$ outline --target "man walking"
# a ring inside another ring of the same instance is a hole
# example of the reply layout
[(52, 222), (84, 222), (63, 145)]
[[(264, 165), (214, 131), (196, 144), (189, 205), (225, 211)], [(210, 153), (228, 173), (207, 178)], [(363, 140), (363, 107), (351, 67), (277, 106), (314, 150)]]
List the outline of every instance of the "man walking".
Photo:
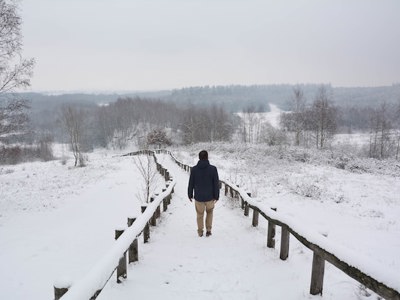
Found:
[(199, 153), (199, 160), (196, 166), (192, 167), (188, 187), (188, 196), (191, 202), (195, 198), (195, 206), (197, 217), (198, 235), (202, 238), (204, 227), (204, 212), (206, 212), (206, 237), (210, 236), (212, 227), (214, 205), (219, 198), (219, 181), (217, 168), (209, 163), (207, 151), (203, 150)]

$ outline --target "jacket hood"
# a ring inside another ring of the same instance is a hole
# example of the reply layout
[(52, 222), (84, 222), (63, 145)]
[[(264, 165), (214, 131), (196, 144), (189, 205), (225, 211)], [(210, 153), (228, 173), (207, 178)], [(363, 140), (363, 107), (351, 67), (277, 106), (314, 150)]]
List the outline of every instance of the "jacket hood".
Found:
[(208, 167), (210, 165), (209, 160), (199, 160), (197, 164), (197, 165), (200, 169), (204, 169)]

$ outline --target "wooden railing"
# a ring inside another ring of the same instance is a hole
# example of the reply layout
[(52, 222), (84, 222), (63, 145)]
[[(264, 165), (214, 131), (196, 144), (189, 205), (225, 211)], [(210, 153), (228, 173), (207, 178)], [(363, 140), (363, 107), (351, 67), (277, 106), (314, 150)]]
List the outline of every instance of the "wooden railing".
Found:
[(161, 215), (161, 205), (162, 211), (166, 211), (171, 201), (171, 196), (174, 191), (176, 181), (171, 177), (169, 172), (159, 163), (153, 151), (145, 150), (125, 154), (124, 156), (142, 155), (141, 154), (154, 156), (157, 169), (165, 179), (166, 183), (166, 189), (163, 189), (161, 193), (152, 197), (149, 204), (141, 207), (142, 214), (137, 217), (128, 217), (127, 223), (128, 229), (116, 229), (115, 234), (116, 243), (110, 250), (92, 269), (85, 277), (71, 287), (65, 284), (61, 283), (54, 287), (55, 300), (62, 298), (63, 300), (80, 299), (86, 299), (91, 300), (96, 299), (112, 276), (115, 271), (117, 283), (121, 283), (124, 278), (127, 278), (127, 268), (128, 264), (139, 260), (138, 237), (143, 233), (144, 244), (148, 242), (150, 237), (150, 226), (156, 226), (157, 220)]
[[(275, 248), (275, 240), (276, 226), (281, 226), (281, 236), (280, 259), (285, 261), (289, 256), (289, 247), (290, 235), (292, 235), (306, 247), (313, 251), (313, 257), (310, 290), (310, 294), (315, 295), (322, 294), (325, 266), (325, 261), (330, 263), (354, 279), (379, 295), (386, 299), (400, 300), (400, 277), (397, 273), (393, 273), (383, 270), (381, 266), (372, 262), (367, 258), (361, 258), (360, 254), (352, 252), (351, 250), (339, 246), (320, 234), (314, 233), (307, 229), (299, 231), (300, 226), (292, 220), (278, 213), (276, 208), (264, 207), (254, 201), (249, 194), (235, 185), (224, 180), (220, 180), (220, 187), (224, 189), (225, 195), (239, 200), (245, 216), (249, 216), (249, 210), (253, 209), (252, 224), (254, 227), (258, 226), (259, 214), (268, 221), (267, 240), (267, 247), (271, 248)], [(169, 151), (164, 151), (169, 154), (181, 168), (190, 173), (191, 167), (177, 160)], [(382, 270), (382, 275), (378, 278), (374, 278), (372, 274), (377, 270)]]
[[(260, 215), (268, 221), (267, 240), (267, 247), (275, 248), (276, 225), (281, 227), (281, 236), (280, 259), (285, 261), (289, 256), (289, 249), (290, 235), (292, 235), (306, 247), (313, 251), (313, 257), (310, 290), (310, 294), (315, 295), (322, 294), (325, 266), (325, 261), (327, 261), (357, 281), (386, 299), (400, 300), (399, 274), (391, 274), (384, 270), (385, 276), (378, 277), (372, 275), (377, 269), (381, 271), (382, 267), (373, 263), (368, 258), (362, 259), (358, 253), (354, 253), (348, 249), (344, 249), (318, 234), (307, 230), (300, 230), (299, 225), (279, 213), (276, 208), (264, 207), (254, 201), (249, 194), (237, 186), (224, 180), (220, 180), (220, 187), (224, 189), (225, 195), (239, 200), (245, 216), (249, 216), (250, 210), (253, 209), (252, 224), (256, 228)], [(162, 201), (164, 212), (170, 200), (176, 182), (170, 178), (169, 172), (158, 163), (155, 156), (158, 169), (169, 183), (166, 190), (154, 198), (152, 202), (146, 207), (142, 207), (142, 214), (136, 219), (128, 217), (128, 229), (124, 231), (116, 231), (117, 242), (113, 248), (92, 270), (87, 276), (71, 288), (65, 287), (55, 287), (56, 300), (65, 294), (61, 299), (95, 299), (117, 269), (117, 283), (127, 276), (127, 253), (129, 257), (129, 262), (138, 261), (137, 237), (143, 232), (144, 243), (148, 241), (150, 232), (149, 225), (155, 225), (160, 213), (160, 205)], [(169, 154), (174, 161), (186, 172), (190, 172), (191, 167), (177, 160), (170, 151), (162, 150), (150, 151), (145, 150), (126, 154), (130, 155), (162, 153)], [(106, 275), (99, 281), (99, 274)]]

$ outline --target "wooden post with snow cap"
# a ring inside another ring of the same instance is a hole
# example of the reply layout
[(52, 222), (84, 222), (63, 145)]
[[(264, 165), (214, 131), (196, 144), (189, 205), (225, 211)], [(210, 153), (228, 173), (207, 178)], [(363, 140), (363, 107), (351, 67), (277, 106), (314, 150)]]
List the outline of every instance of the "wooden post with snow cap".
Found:
[(274, 223), (270, 221), (268, 221), (268, 228), (267, 243), (267, 247), (270, 248), (274, 248), (275, 246), (275, 232), (276, 234), (275, 227), (276, 227)]
[(281, 241), (280, 258), (281, 260), (285, 260), (288, 258), (289, 252), (289, 245), (290, 233), (287, 226), (281, 226)]
[[(150, 237), (150, 232), (149, 223), (147, 222), (143, 230), (144, 243), (147, 243)], [(143, 206), (141, 206), (141, 211), (143, 214), (146, 209), (148, 207), (145, 205)]]
[[(128, 251), (128, 262), (130, 263), (138, 261), (138, 241), (136, 237), (135, 239), (131, 244)], [(131, 217), (133, 218), (128, 218), (128, 227), (132, 226), (136, 219), (137, 218)]]
[(68, 283), (55, 283), (54, 286), (54, 298), (55, 300), (59, 300), (61, 297), (67, 293), (71, 285)]
[[(249, 205), (247, 201), (244, 201), (244, 216), (248, 216), (249, 214)], [(247, 193), (248, 196), (251, 197), (251, 193)]]
[[(156, 217), (156, 218), (160, 218), (161, 216), (161, 212), (160, 205), (158, 205), (158, 206), (155, 213)], [(155, 198), (158, 197), (159, 194), (155, 194)]]
[[(164, 213), (166, 211), (168, 207), (167, 199), (165, 196), (163, 199), (163, 209)], [(163, 193), (167, 190), (165, 189), (166, 188), (162, 189), (162, 193)]]
[(259, 222), (259, 213), (258, 209), (254, 208), (253, 209), (253, 214), (252, 225), (253, 227), (257, 227)]
[[(117, 283), (121, 283), (121, 277), (125, 279), (127, 278), (127, 255), (126, 257), (127, 251), (125, 251), (123, 255), (119, 260), (119, 263), (117, 267)], [(118, 229), (116, 230), (115, 231), (115, 240), (116, 240), (123, 234), (124, 230), (122, 229)]]
[[(267, 246), (269, 248), (274, 248), (275, 246), (275, 242), (276, 226), (273, 222), (269, 220), (268, 223), (268, 229)], [(277, 209), (275, 208), (271, 208), (272, 210), (277, 211)]]
[[(166, 199), (167, 199), (167, 203), (169, 206), (170, 202), (171, 195), (169, 194)], [(170, 182), (167, 182), (166, 185), (166, 189), (168, 189), (170, 184)]]
[(229, 187), (230, 197), (233, 198), (234, 198), (234, 192), (232, 187)]
[[(150, 225), (152, 226), (156, 226), (157, 213), (156, 210), (153, 214), (153, 215), (150, 219)], [(152, 203), (154, 201), (154, 197), (151, 197), (150, 199), (150, 203)]]
[(319, 254), (314, 251), (313, 258), (311, 279), (310, 292), (311, 295), (322, 295), (323, 287), (324, 272), (325, 264), (325, 260)]

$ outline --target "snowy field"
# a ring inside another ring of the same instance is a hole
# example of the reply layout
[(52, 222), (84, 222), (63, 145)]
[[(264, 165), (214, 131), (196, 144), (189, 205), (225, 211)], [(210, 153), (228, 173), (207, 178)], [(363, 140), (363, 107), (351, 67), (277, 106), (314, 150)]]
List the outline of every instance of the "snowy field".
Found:
[(140, 214), (140, 203), (137, 199), (141, 179), (131, 158), (116, 157), (112, 154), (101, 152), (89, 155), (88, 167), (82, 168), (71, 168), (72, 160), (63, 165), (59, 161), (27, 163), (14, 166), (0, 166), (0, 173), (0, 299), (53, 299), (52, 285), (55, 281), (76, 280), (82, 277), (107, 250), (113, 245), (115, 229), (125, 224), (127, 216)]
[(226, 178), (251, 192), (256, 201), (275, 207), (300, 224), (327, 236), (331, 240), (381, 265), (383, 271), (395, 274), (400, 271), (400, 223), (398, 219), (400, 215), (400, 162), (383, 162), (368, 160), (354, 160), (345, 156), (334, 157), (331, 152), (311, 151), (298, 152), (294, 149), (267, 148), (262, 146), (215, 144), (211, 145), (198, 145), (181, 151), (177, 150), (177, 158), (189, 164), (195, 164), (196, 154), (201, 147), (210, 150), (210, 161), (218, 167), (222, 178)]
[[(103, 151), (90, 154), (88, 166), (84, 168), (70, 168), (71, 161), (64, 165), (57, 161), (0, 167), (0, 283), (1, 299), (53, 299), (53, 282), (60, 280), (78, 281), (113, 246), (114, 229), (125, 224), (127, 216), (140, 213), (140, 203), (136, 194), (141, 180), (130, 157), (120, 157)], [(161, 155), (158, 160), (168, 167), (178, 182), (171, 207), (162, 217), (160, 226), (152, 230), (151, 243), (139, 245), (140, 261), (129, 268), (127, 281), (120, 285), (111, 280), (99, 299), (174, 299), (377, 299), (375, 295), (370, 296), (359, 284), (328, 264), (325, 271), (324, 295), (313, 297), (308, 294), (311, 272), (312, 253), (292, 237), (288, 262), (279, 261), (279, 250), (266, 248), (266, 222), (261, 222), (258, 228), (251, 227), (251, 218), (245, 217), (236, 204), (223, 196), (216, 206), (213, 237), (200, 239), (196, 235), (194, 208), (186, 198), (186, 187), (188, 175), (175, 166), (168, 158)], [(398, 273), (400, 269), (400, 222), (400, 167), (398, 162), (379, 162), (367, 160), (355, 160), (330, 153), (240, 145), (210, 144), (171, 150), (180, 160), (191, 165), (197, 163), (197, 153), (203, 148), (209, 150), (211, 162), (219, 168), (220, 177), (236, 183), (250, 192), (257, 201), (273, 206), (312, 230), (327, 235), (329, 239), (380, 264), (382, 268), (376, 272)], [(278, 229), (276, 240), (279, 247), (280, 233)]]

